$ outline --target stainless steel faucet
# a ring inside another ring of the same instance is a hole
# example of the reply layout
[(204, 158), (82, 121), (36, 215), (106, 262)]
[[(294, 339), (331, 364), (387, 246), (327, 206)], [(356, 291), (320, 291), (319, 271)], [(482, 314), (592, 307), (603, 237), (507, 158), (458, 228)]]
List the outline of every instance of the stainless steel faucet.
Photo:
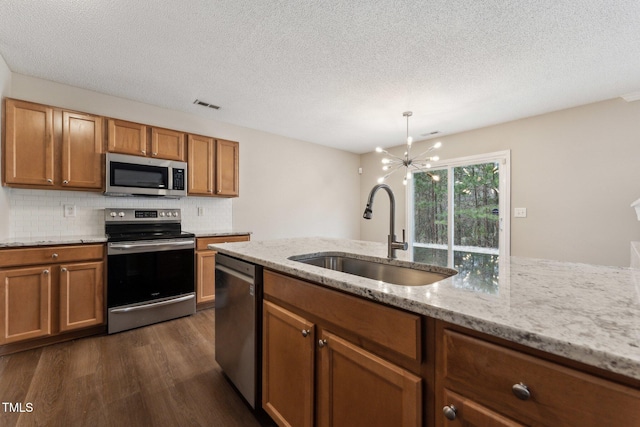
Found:
[(379, 189), (384, 189), (389, 196), (390, 202), (390, 229), (388, 237), (388, 253), (387, 257), (391, 259), (396, 258), (396, 250), (407, 250), (408, 244), (405, 240), (405, 232), (403, 228), (403, 235), (402, 242), (396, 241), (395, 230), (395, 197), (390, 187), (385, 184), (378, 184), (372, 188), (369, 194), (367, 204), (363, 214), (363, 219), (371, 219), (373, 215), (372, 209), (374, 196)]

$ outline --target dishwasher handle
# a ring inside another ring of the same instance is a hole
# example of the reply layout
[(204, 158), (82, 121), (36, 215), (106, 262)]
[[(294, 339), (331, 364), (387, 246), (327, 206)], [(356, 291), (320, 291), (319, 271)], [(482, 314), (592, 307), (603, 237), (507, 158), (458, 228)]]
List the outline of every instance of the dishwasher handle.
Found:
[(225, 274), (228, 274), (248, 283), (253, 284), (254, 284), (254, 277), (250, 276), (221, 264), (217, 263), (215, 267), (215, 269), (220, 271)]

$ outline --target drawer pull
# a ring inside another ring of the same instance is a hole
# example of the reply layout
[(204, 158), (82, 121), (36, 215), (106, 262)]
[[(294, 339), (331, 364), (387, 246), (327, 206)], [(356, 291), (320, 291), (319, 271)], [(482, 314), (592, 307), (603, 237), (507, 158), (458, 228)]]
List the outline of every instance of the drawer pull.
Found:
[(49, 275), (50, 271), (49, 273), (49, 270), (45, 269), (43, 272), (43, 274), (48, 275)]
[(531, 396), (529, 389), (526, 385), (522, 383), (517, 383), (519, 384), (514, 384), (512, 387), (512, 391), (515, 396), (519, 399), (524, 401), (528, 400)]
[(452, 421), (456, 419), (457, 411), (456, 407), (453, 405), (443, 406), (443, 411), (444, 415), (448, 420)]
[(61, 268), (61, 272), (66, 273), (68, 271), (67, 268), (63, 267)]
[(318, 346), (321, 348), (325, 347), (327, 344), (327, 340), (325, 339), (320, 339), (318, 342)]
[(304, 330), (303, 328), (302, 332), (302, 336), (306, 338), (310, 333), (310, 330)]
[(57, 259), (58, 258), (58, 254), (57, 253), (53, 253), (52, 256), (53, 259)]

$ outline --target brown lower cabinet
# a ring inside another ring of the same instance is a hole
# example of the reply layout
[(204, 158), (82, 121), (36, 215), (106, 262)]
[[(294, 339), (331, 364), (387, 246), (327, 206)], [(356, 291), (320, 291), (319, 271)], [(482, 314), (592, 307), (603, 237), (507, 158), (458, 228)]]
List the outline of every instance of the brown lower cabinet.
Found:
[(208, 249), (208, 244), (214, 244), (246, 241), (250, 241), (250, 235), (233, 235), (223, 236), (201, 237), (196, 239), (195, 266), (196, 290), (196, 302), (198, 310), (213, 307), (215, 304), (215, 258), (216, 252)]
[(77, 245), (11, 249), (0, 250), (0, 355), (21, 347), (8, 347), (12, 344), (29, 343), (24, 347), (37, 346), (37, 339), (52, 338), (42, 344), (54, 342), (56, 336), (63, 338), (64, 334), (105, 324), (105, 309), (104, 244), (95, 245)]
[(636, 387), (629, 387), (571, 367), (508, 347), (476, 333), (440, 321), (436, 329), (436, 412), (437, 426), (547, 426), (551, 427), (574, 426), (584, 427), (615, 426), (640, 427), (640, 390)]
[(553, 427), (640, 426), (640, 381), (625, 377), (442, 321), (414, 314), (293, 277), (264, 269), (262, 407), (279, 426), (364, 426), (513, 427), (526, 426)]
[[(422, 426), (422, 381), (421, 377), (365, 348), (386, 347), (390, 350), (398, 349), (397, 358), (408, 358), (399, 354), (407, 352), (420, 359), (420, 352), (416, 342), (421, 323), (418, 316), (338, 292), (318, 287), (303, 281), (266, 270), (264, 276), (263, 330), (263, 409), (281, 426), (395, 426)], [(410, 325), (405, 332), (388, 335), (398, 325)], [(414, 348), (406, 348), (406, 334), (414, 339)], [(364, 322), (370, 325), (363, 329)], [(374, 316), (365, 318), (368, 313)]]

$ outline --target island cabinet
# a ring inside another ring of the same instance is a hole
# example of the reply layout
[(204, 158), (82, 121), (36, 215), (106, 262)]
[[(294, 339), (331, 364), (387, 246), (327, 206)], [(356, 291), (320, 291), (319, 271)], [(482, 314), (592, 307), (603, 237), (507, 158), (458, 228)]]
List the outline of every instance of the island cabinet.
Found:
[(265, 269), (264, 276), (262, 382), (262, 408), (281, 426), (412, 426), (423, 426), (423, 385), (422, 372), (426, 369), (422, 345), (423, 323), (420, 316), (389, 307)]
[(197, 310), (214, 307), (215, 303), (215, 258), (216, 252), (208, 249), (208, 245), (213, 244), (246, 241), (250, 241), (250, 235), (244, 234), (242, 235), (212, 236), (208, 237), (200, 237), (196, 239), (195, 264), (196, 292), (196, 306)]
[(0, 249), (0, 354), (8, 353), (77, 337), (87, 333), (70, 334), (70, 332), (82, 331), (92, 327), (104, 325), (105, 296), (104, 281), (104, 245), (96, 244), (10, 249)]
[(156, 127), (151, 127), (143, 124), (114, 119), (108, 119), (108, 152), (155, 158), (182, 161), (186, 161), (185, 138), (185, 134), (178, 131)]
[(35, 103), (11, 99), (5, 99), (5, 122), (3, 144), (3, 183), (10, 186), (51, 189), (99, 191), (104, 188), (103, 141), (103, 117), (65, 110)]
[(203, 136), (190, 134), (187, 139), (188, 159), (188, 194), (192, 196), (202, 196), (235, 197), (239, 196), (239, 142), (230, 141)]
[(438, 321), (436, 328), (436, 426), (443, 426), (574, 426), (578, 427), (617, 426), (640, 427), (640, 391), (636, 385), (620, 383), (571, 366), (571, 362), (539, 354), (523, 348), (514, 348), (513, 344)]

